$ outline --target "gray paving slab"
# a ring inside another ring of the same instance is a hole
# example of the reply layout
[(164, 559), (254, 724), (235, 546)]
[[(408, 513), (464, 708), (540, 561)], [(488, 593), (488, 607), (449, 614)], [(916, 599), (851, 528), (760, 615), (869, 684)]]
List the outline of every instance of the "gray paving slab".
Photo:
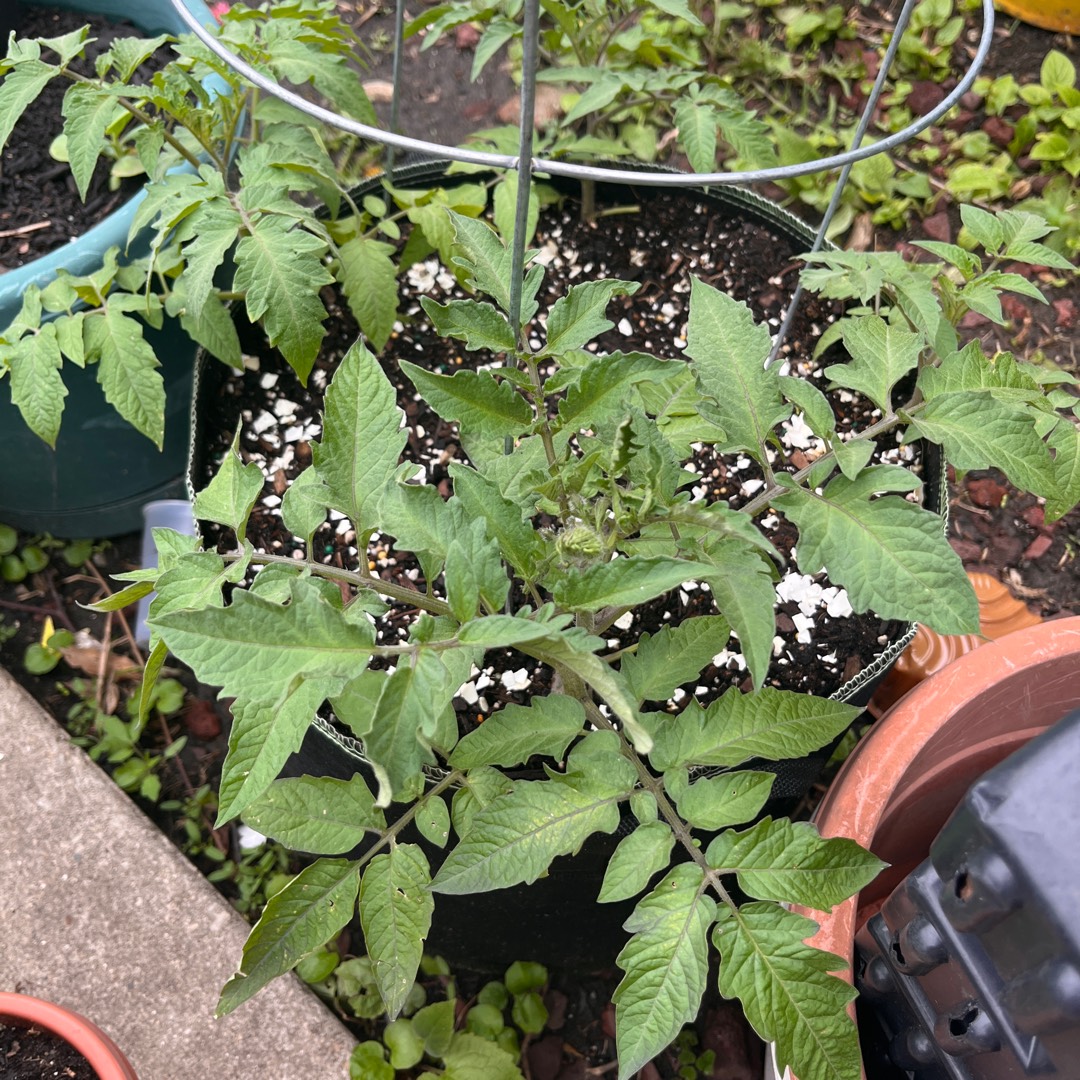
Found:
[(59, 1002), (90, 1017), (124, 1049), (142, 1080), (343, 1080), (354, 1039), (317, 998), (292, 975), (281, 978), (227, 1018), (212, 1019), (218, 990), (235, 969), (247, 931), (246, 923), (80, 748), (71, 745), (62, 729), (0, 668), (0, 989), (16, 989)]

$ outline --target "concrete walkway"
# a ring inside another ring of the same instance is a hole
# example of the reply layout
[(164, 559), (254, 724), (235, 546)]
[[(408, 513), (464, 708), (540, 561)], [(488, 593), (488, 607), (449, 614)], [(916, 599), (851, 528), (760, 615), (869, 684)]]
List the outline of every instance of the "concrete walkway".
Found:
[(54, 1000), (91, 1018), (122, 1047), (142, 1080), (345, 1080), (353, 1038), (307, 988), (291, 975), (280, 979), (224, 1020), (212, 1019), (218, 991), (237, 966), (247, 931), (245, 922), (83, 751), (71, 745), (62, 729), (0, 668), (0, 987)]

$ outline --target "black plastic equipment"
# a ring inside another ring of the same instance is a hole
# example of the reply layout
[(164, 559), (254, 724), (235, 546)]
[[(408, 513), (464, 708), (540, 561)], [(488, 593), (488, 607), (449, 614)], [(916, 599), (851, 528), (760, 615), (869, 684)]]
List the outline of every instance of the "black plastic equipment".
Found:
[(920, 1080), (1002, 1080), (1026, 1077), (1080, 1078), (1080, 785), (1080, 709), (980, 778), (931, 845), (930, 858), (909, 875), (857, 935), (857, 984), (863, 1006), (860, 1016), (868, 1080), (908, 1076)]

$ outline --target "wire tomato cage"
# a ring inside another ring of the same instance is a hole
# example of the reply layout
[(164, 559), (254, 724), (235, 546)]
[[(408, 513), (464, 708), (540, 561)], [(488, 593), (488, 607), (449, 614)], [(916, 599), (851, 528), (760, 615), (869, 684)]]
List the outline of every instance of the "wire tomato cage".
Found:
[[(311, 102), (263, 74), (225, 46), (181, 0), (170, 0), (178, 15), (207, 48), (261, 90), (328, 125), (395, 150), (491, 168), (516, 170), (519, 175), (511, 262), (510, 315), (515, 338), (520, 330), (520, 311), (530, 182), (534, 174), (649, 186), (726, 186), (791, 179), (824, 171), (840, 170), (810, 252), (820, 251), (855, 163), (897, 148), (945, 116), (973, 85), (991, 49), (994, 25), (994, 0), (981, 0), (982, 26), (974, 55), (955, 86), (939, 104), (898, 131), (868, 144), (863, 144), (917, 0), (903, 0), (893, 32), (847, 151), (800, 163), (748, 170), (705, 173), (630, 170), (534, 156), (535, 91), (537, 78), (540, 0), (523, 0), (522, 18), (523, 44), (518, 154), (508, 155), (410, 138), (396, 130), (403, 61), (405, 0), (395, 0), (395, 20), (391, 130), (368, 125)], [(766, 365), (773, 365), (788, 334), (803, 294), (801, 282), (795, 290), (776, 334)]]

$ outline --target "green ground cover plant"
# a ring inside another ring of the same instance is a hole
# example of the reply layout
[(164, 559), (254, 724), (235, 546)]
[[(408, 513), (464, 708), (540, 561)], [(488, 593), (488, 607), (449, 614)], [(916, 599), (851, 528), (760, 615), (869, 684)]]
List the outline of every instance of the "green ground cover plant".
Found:
[[(169, 530), (156, 532), (161, 567), (124, 576), (132, 583), (102, 607), (120, 607), (155, 589), (145, 697), (169, 651), (232, 699), (234, 721), (219, 794), (219, 823), (238, 818), (289, 846), (320, 856), (268, 903), (219, 1002), (225, 1014), (333, 937), (358, 911), (380, 996), (392, 1020), (404, 1009), (439, 895), (484, 892), (533, 882), (593, 833), (615, 831), (627, 806), (638, 824), (613, 852), (598, 902), (639, 897), (618, 962), (625, 974), (615, 996), (619, 1075), (624, 1080), (673, 1040), (698, 1011), (713, 952), (719, 953), (719, 992), (740, 1000), (750, 1021), (804, 1080), (858, 1076), (857, 1037), (845, 1010), (853, 990), (832, 974), (842, 962), (802, 944), (814, 926), (783, 903), (827, 910), (873, 878), (880, 864), (848, 840), (823, 840), (811, 825), (759, 816), (773, 786), (771, 772), (742, 768), (751, 758), (799, 757), (829, 742), (852, 723), (854, 707), (762, 686), (771, 655), (778, 555), (755, 520), (778, 511), (798, 529), (798, 568), (812, 574), (826, 567), (856, 610), (925, 623), (946, 634), (976, 631), (976, 599), (936, 516), (907, 498), (922, 482), (911, 470), (877, 461), (876, 450), (918, 437), (938, 444), (959, 470), (1001, 466), (1014, 484), (1045, 496), (1048, 521), (1080, 502), (1080, 439), (1066, 377), (958, 340), (955, 326), (970, 309), (1000, 321), (1000, 293), (1038, 291), (1002, 264), (1070, 265), (1041, 242), (1049, 227), (1033, 214), (964, 209), (965, 224), (981, 251), (928, 242), (934, 263), (909, 264), (895, 254), (819, 254), (804, 274), (808, 286), (854, 303), (835, 330), (851, 358), (825, 370), (834, 387), (863, 394), (880, 412), (868, 426), (841, 439), (830, 399), (808, 382), (765, 365), (771, 338), (744, 306), (697, 279), (692, 287), (685, 363), (637, 353), (594, 354), (586, 346), (610, 325), (605, 308), (637, 285), (608, 279), (576, 284), (541, 317), (535, 298), (544, 268), (530, 263), (524, 276), (522, 322), (545, 332), (535, 347), (510, 321), (510, 247), (486, 222), (445, 211), (455, 236), (454, 263), (476, 298), (423, 305), (436, 330), (477, 354), (480, 367), (445, 376), (403, 364), (418, 394), (458, 429), (467, 460), (451, 467), (453, 493), (447, 500), (398, 461), (405, 436), (395, 390), (363, 341), (350, 348), (327, 389), (322, 439), (282, 503), (285, 525), (309, 545), (305, 561), (254, 552), (244, 528), (264, 477), (232, 452), (196, 501), (196, 515), (234, 530), (236, 546), (223, 556)], [(486, 651), (511, 647), (551, 668), (551, 688), (526, 707), (508, 706), (462, 737), (450, 701)], [(324, 702), (364, 745), (372, 776), (275, 778)], [(741, 509), (692, 501), (684, 466), (693, 440), (758, 462), (765, 486)], [(626, 613), (689, 580), (711, 589), (717, 613), (689, 619), (612, 654), (603, 634)], [(755, 688), (673, 714), (653, 709), (697, 674), (735, 633)], [(419, 593), (371, 574), (364, 552), (376, 531), (417, 556), (424, 575)], [(310, 553), (312, 536), (331, 510), (347, 516), (357, 531), (357, 567), (326, 567)], [(778, 432), (796, 413), (823, 442), (823, 454), (801, 469), (789, 463)], [(418, 611), (407, 640), (391, 646), (376, 634), (378, 617), (402, 606)], [(401, 838), (408, 825), (448, 853), (434, 872), (420, 846)], [(536, 757), (546, 760), (546, 779), (512, 780), (504, 771)]]

